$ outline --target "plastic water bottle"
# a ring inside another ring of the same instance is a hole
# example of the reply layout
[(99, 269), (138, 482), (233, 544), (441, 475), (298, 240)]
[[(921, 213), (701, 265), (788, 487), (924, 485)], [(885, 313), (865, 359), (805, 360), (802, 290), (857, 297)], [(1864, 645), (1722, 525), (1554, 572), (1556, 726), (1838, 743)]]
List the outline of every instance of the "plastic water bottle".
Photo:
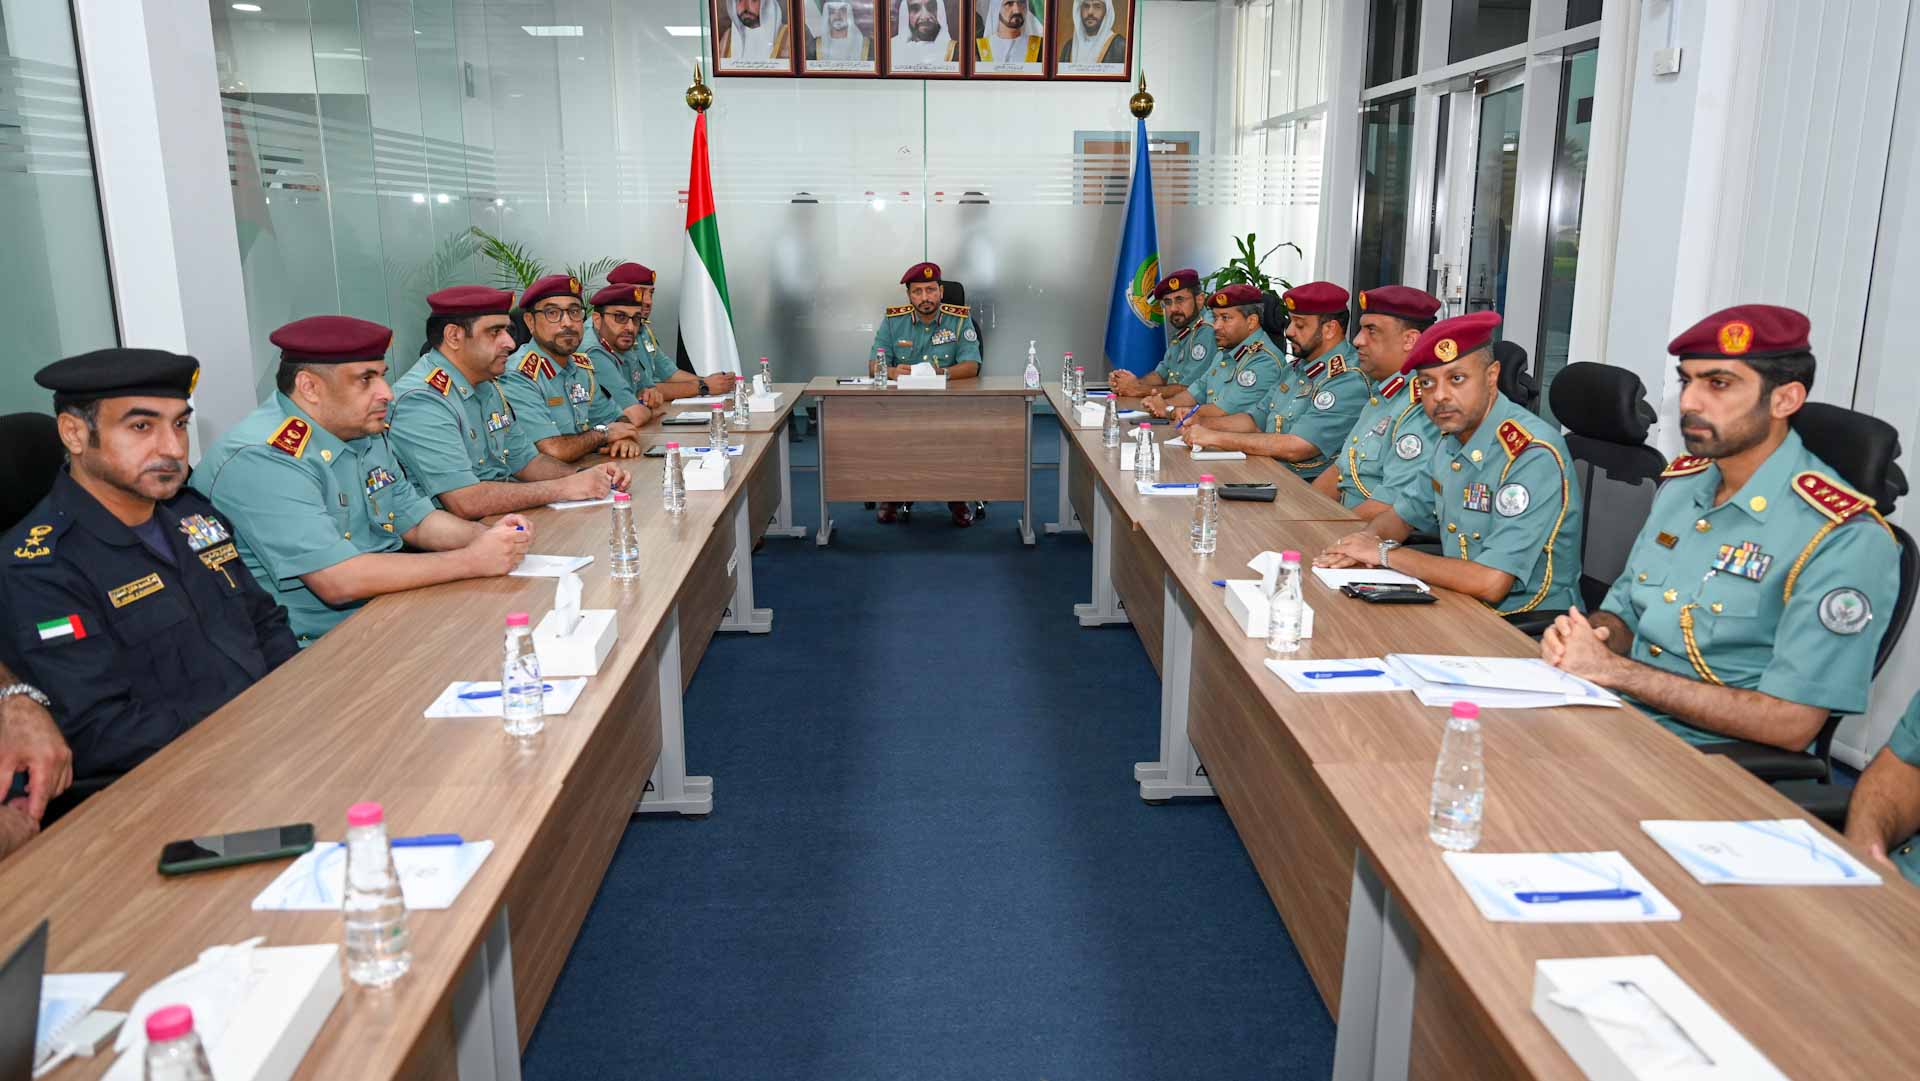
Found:
[(886, 390), (889, 365), (887, 355), (884, 349), (877, 349), (870, 368), (870, 383), (874, 390)]
[(771, 393), (772, 383), (769, 358), (764, 356), (759, 358), (759, 378), (762, 386), (767, 393)]
[(1274, 592), (1269, 602), (1268, 621), (1268, 647), (1271, 652), (1282, 654), (1297, 652), (1300, 646), (1304, 620), (1304, 606), (1300, 564), (1301, 554), (1294, 550), (1286, 550), (1281, 553), (1282, 560)]
[(1026, 389), (1036, 389), (1040, 387), (1041, 376), (1037, 364), (1037, 340), (1030, 340), (1024, 372), (1024, 385)]
[(737, 377), (734, 386), (732, 423), (735, 429), (745, 431), (751, 426), (750, 403), (750, 381), (743, 377)]
[(1436, 764), (1431, 793), (1429, 837), (1434, 843), (1449, 850), (1464, 851), (1476, 847), (1480, 838), (1485, 795), (1485, 780), (1478, 706), (1462, 700), (1453, 704)]
[(1117, 399), (1110, 395), (1106, 400), (1103, 424), (1103, 446), (1111, 448), (1119, 445), (1121, 428), (1118, 416)]
[(1073, 404), (1077, 407), (1085, 403), (1087, 399), (1087, 394), (1085, 384), (1085, 370), (1083, 366), (1076, 366), (1074, 370), (1073, 391)]
[(1073, 355), (1070, 351), (1063, 354), (1063, 358), (1061, 379), (1063, 390), (1071, 400), (1077, 401), (1073, 378), (1074, 368)]
[(502, 712), (504, 728), (508, 735), (523, 738), (535, 736), (545, 727), (542, 676), (526, 612), (518, 612), (507, 615), (502, 680)]
[(1190, 545), (1192, 553), (1203, 556), (1211, 555), (1216, 551), (1219, 509), (1219, 497), (1214, 475), (1204, 473), (1200, 478), (1190, 531)]
[(684, 458), (679, 442), (667, 442), (664, 459), (663, 492), (663, 509), (670, 514), (678, 514), (685, 511), (687, 502), (684, 469)]
[(727, 446), (727, 413), (724, 404), (715, 403), (712, 408), (708, 432), (709, 446), (713, 453), (724, 454)]
[(408, 916), (399, 877), (393, 861), (381, 803), (361, 802), (349, 807), (343, 906), (348, 975), (355, 983), (376, 988), (389, 985), (407, 973), (412, 959)]
[(639, 547), (634, 524), (631, 496), (626, 492), (615, 492), (612, 496), (612, 524), (609, 561), (610, 574), (613, 579), (633, 579), (639, 576)]
[(1137, 427), (1134, 438), (1135, 449), (1134, 464), (1134, 477), (1136, 481), (1157, 482), (1159, 472), (1158, 447), (1153, 438), (1150, 424), (1143, 422)]
[(212, 1081), (211, 1069), (202, 1044), (196, 1033), (191, 1009), (185, 1005), (170, 1005), (154, 1011), (146, 1020), (147, 1043), (144, 1072), (145, 1081)]

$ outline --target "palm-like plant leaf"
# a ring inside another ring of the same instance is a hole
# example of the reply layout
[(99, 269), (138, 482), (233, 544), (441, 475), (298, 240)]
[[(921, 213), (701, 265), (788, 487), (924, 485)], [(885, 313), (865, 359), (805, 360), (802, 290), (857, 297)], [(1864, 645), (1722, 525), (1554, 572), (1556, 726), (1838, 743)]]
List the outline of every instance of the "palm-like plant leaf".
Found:
[(494, 264), (496, 285), (520, 293), (547, 272), (544, 262), (535, 257), (524, 244), (505, 241), (474, 225), (469, 231), (479, 244), (479, 254)]
[(583, 292), (589, 295), (596, 290), (598, 284), (605, 284), (598, 281), (620, 263), (615, 257), (604, 257), (591, 262), (568, 267), (568, 274), (581, 283)]

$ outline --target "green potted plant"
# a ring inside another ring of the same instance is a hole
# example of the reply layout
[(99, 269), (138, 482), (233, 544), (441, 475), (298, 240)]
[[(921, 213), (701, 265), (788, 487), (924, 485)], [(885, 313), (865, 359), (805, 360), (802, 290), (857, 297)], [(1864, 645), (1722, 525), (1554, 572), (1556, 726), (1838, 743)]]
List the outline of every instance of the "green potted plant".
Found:
[(1262, 268), (1263, 261), (1282, 248), (1291, 248), (1298, 256), (1304, 253), (1293, 242), (1281, 242), (1262, 254), (1258, 252), (1256, 234), (1250, 233), (1243, 239), (1236, 237), (1234, 242), (1239, 253), (1223, 267), (1202, 279), (1209, 292), (1234, 284), (1251, 284), (1268, 294), (1277, 294), (1292, 288), (1292, 283), (1283, 278), (1269, 276)]

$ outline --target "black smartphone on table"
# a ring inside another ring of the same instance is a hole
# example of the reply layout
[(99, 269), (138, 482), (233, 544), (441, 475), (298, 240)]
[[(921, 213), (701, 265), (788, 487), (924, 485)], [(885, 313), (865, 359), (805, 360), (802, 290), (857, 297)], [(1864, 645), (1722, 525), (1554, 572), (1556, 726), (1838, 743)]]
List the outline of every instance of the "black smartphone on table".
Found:
[(313, 848), (315, 831), (311, 823), (295, 824), (173, 841), (163, 847), (158, 868), (162, 874), (177, 875), (255, 862), (296, 857)]
[(1222, 498), (1230, 500), (1274, 502), (1277, 497), (1277, 486), (1271, 482), (1228, 482), (1220, 486), (1220, 494)]
[(1436, 602), (1436, 598), (1429, 592), (1396, 583), (1349, 583), (1340, 587), (1343, 594), (1377, 604), (1427, 604)]

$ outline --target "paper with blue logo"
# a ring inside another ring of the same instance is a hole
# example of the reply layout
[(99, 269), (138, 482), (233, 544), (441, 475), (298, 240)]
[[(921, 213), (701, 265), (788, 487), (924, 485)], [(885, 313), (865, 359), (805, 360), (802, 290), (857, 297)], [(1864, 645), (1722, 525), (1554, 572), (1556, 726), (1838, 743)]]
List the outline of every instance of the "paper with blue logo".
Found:
[(1110, 366), (1139, 374), (1150, 372), (1158, 365), (1166, 348), (1160, 302), (1151, 296), (1158, 283), (1158, 249), (1148, 150), (1148, 138), (1144, 120), (1137, 120), (1134, 138), (1134, 164), (1110, 304), (1104, 349)]
[(1880, 876), (1826, 837), (1804, 818), (1779, 820), (1723, 821), (1646, 820), (1639, 825), (1699, 882), (1706, 885), (1879, 885)]
[(1678, 921), (1681, 912), (1617, 851), (1578, 853), (1443, 853), (1443, 859), (1485, 918), (1498, 922), (1561, 923)]
[[(493, 842), (484, 840), (454, 845), (392, 848), (392, 854), (408, 910), (448, 909), (493, 850)], [(320, 843), (289, 866), (252, 901), (254, 911), (302, 911), (339, 910), (344, 898), (346, 850), (343, 843)]]

